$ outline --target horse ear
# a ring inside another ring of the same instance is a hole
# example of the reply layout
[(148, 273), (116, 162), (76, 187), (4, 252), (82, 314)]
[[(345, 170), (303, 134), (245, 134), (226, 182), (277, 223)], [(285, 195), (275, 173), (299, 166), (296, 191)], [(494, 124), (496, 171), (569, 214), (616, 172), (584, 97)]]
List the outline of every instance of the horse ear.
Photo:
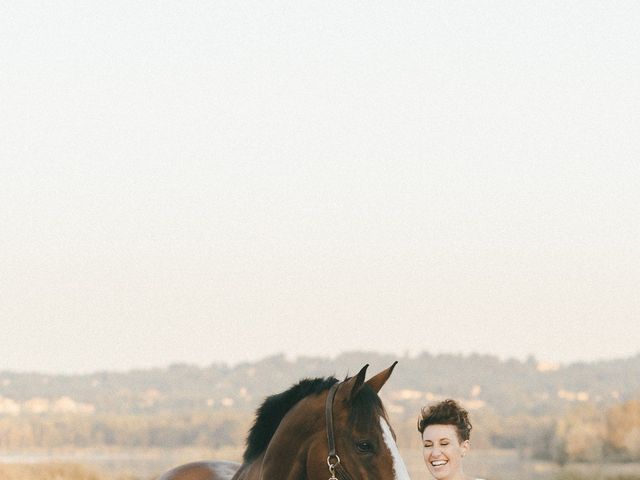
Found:
[(367, 364), (362, 367), (358, 374), (354, 376), (345, 381), (345, 386), (347, 393), (348, 401), (353, 400), (360, 390), (364, 384), (365, 374), (366, 376), (366, 371), (369, 365)]
[(379, 392), (382, 387), (386, 382), (390, 376), (393, 370), (398, 362), (396, 360), (390, 367), (377, 374), (368, 380), (366, 383), (368, 385), (377, 393)]

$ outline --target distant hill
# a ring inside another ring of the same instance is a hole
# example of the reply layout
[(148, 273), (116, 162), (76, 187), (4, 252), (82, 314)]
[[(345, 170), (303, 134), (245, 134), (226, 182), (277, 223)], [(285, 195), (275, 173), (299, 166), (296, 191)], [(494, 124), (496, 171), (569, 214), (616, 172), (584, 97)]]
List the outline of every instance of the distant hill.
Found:
[(0, 372), (0, 415), (7, 414), (60, 412), (137, 414), (233, 408), (238, 411), (252, 411), (266, 395), (281, 391), (302, 378), (334, 375), (340, 378), (356, 372), (366, 363), (370, 364), (370, 373), (375, 373), (399, 359), (399, 364), (383, 392), (385, 400), (391, 403), (399, 414), (404, 409), (414, 413), (417, 406), (439, 398), (450, 397), (464, 400), (470, 408), (484, 408), (503, 416), (522, 414), (535, 416), (554, 415), (565, 410), (568, 405), (584, 402), (605, 406), (640, 396), (640, 354), (630, 358), (560, 366), (540, 362), (532, 357), (525, 361), (503, 360), (491, 355), (423, 354), (399, 357), (368, 352), (349, 352), (333, 358), (304, 357), (291, 361), (281, 354), (258, 361), (231, 366), (216, 363), (206, 368), (179, 363), (168, 367), (124, 372), (100, 372), (83, 375), (50, 375), (31, 373)]
[(426, 353), (413, 357), (397, 357), (368, 352), (350, 352), (332, 358), (306, 357), (291, 361), (280, 355), (233, 366), (217, 364), (206, 367), (178, 364), (163, 368), (122, 372), (100, 372), (84, 375), (53, 375), (7, 372), (0, 372), (0, 449), (9, 450), (71, 448), (170, 448), (193, 447), (241, 449), (253, 417), (253, 412), (266, 396), (282, 391), (303, 378), (334, 375), (339, 378), (355, 373), (365, 364), (370, 364), (370, 375), (400, 361), (381, 395), (400, 444), (413, 450), (421, 446), (415, 422), (422, 405), (449, 397), (459, 400), (471, 413), (473, 425), (473, 444), (480, 448), (517, 449), (521, 458), (532, 457), (558, 461), (640, 460), (640, 364), (640, 355), (625, 359), (558, 366), (529, 358), (525, 361), (503, 360), (491, 355), (433, 355)]

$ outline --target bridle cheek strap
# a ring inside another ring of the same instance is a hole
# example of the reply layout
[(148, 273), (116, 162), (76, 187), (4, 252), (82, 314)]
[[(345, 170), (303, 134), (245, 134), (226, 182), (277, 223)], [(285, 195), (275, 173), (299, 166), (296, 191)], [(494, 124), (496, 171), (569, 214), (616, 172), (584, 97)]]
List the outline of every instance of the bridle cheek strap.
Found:
[(333, 403), (338, 388), (341, 382), (336, 382), (330, 389), (326, 401), (325, 412), (327, 433), (327, 437), (329, 453), (328, 452), (327, 462), (331, 476), (330, 480), (337, 480), (339, 476), (340, 480), (352, 480), (346, 471), (341, 465), (339, 456), (337, 455), (334, 436), (333, 415)]
[(334, 459), (337, 457), (336, 453), (333, 422), (332, 408), (335, 396), (338, 388), (341, 382), (336, 382), (330, 389), (327, 396), (325, 410), (328, 446), (329, 450), (328, 456), (330, 460)]

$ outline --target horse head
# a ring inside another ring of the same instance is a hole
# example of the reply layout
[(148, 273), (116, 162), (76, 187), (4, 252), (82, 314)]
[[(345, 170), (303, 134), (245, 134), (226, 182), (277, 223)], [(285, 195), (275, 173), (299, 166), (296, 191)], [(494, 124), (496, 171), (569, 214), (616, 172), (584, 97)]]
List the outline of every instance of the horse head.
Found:
[[(265, 480), (279, 478), (317, 480), (326, 480), (329, 473), (332, 479), (343, 480), (409, 480), (409, 476), (398, 451), (393, 431), (389, 424), (387, 415), (378, 393), (390, 376), (397, 362), (390, 367), (365, 381), (367, 364), (356, 375), (341, 382), (336, 382), (329, 390), (317, 395), (309, 395), (296, 404), (283, 420), (274, 435), (264, 457), (260, 478)], [(287, 453), (278, 444), (297, 449), (295, 460), (286, 468), (281, 464)]]

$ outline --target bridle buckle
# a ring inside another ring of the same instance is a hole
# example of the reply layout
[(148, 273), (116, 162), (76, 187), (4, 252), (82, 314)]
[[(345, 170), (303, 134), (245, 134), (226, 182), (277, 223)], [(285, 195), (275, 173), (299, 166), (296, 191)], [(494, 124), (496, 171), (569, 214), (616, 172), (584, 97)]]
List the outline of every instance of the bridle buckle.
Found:
[(335, 470), (336, 466), (340, 464), (340, 459), (338, 455), (336, 454), (332, 454), (334, 455), (329, 455), (327, 458), (327, 463), (331, 476), (328, 480), (337, 480), (337, 477), (335, 475)]

